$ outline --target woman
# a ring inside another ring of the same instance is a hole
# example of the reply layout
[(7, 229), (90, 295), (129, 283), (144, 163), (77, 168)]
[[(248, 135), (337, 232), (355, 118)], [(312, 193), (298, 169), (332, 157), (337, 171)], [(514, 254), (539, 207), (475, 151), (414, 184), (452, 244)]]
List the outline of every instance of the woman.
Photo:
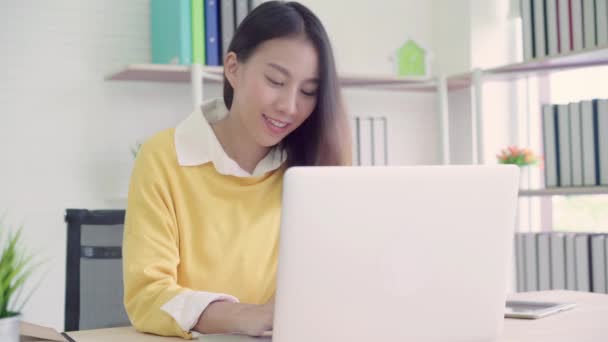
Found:
[(292, 166), (349, 165), (350, 161), (350, 135), (341, 99), (332, 50), (326, 32), (317, 17), (300, 3), (265, 2), (251, 12), (237, 29), (224, 60), (224, 99), (207, 102), (176, 127), (157, 134), (143, 145), (137, 157), (130, 185), (124, 240), (125, 307), (133, 324), (138, 330), (162, 335), (191, 338), (193, 333), (238, 333), (257, 336), (272, 328), (283, 171)]

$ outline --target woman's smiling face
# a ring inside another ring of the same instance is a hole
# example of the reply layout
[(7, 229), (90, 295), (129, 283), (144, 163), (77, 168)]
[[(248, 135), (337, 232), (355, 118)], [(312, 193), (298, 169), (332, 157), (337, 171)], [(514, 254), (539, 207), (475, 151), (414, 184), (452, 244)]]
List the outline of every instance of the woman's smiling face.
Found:
[(227, 78), (234, 90), (234, 96), (231, 111), (236, 114), (252, 140), (261, 146), (266, 147), (277, 145), (289, 134), (299, 127), (311, 114), (315, 108), (317, 102), (318, 80), (318, 54), (313, 44), (303, 36), (286, 38), (272, 39), (261, 44), (246, 62), (238, 62), (235, 54), (228, 55), (226, 59)]

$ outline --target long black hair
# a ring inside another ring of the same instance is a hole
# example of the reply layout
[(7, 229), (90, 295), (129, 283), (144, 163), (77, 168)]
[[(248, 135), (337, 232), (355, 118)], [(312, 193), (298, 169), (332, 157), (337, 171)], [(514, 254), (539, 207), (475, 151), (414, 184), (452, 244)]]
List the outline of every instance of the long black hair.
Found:
[[(342, 99), (333, 53), (328, 35), (319, 19), (306, 7), (296, 2), (268, 1), (258, 6), (244, 19), (237, 29), (226, 52), (235, 52), (238, 62), (246, 62), (252, 55), (260, 44), (268, 40), (303, 35), (312, 42), (317, 51), (319, 62), (319, 82), (316, 105), (308, 119), (299, 127), (282, 140), (279, 144), (287, 154), (287, 166), (347, 165), (351, 165), (351, 137)], [(224, 74), (224, 83), (223, 96), (226, 107), (231, 109), (234, 91)]]

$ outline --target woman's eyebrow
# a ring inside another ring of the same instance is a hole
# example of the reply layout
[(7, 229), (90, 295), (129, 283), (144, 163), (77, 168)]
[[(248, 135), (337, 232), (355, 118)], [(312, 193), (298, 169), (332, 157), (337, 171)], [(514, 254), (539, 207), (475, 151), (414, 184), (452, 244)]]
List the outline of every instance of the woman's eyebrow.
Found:
[(277, 70), (285, 75), (285, 76), (290, 77), (291, 75), (289, 71), (285, 68), (281, 66), (274, 63), (268, 63), (268, 67), (269, 66)]
[[(291, 77), (291, 74), (286, 68), (274, 63), (268, 63), (267, 65), (271, 67), (285, 75), (287, 77)], [(317, 78), (313, 78), (305, 80), (305, 82), (319, 83), (319, 79)]]

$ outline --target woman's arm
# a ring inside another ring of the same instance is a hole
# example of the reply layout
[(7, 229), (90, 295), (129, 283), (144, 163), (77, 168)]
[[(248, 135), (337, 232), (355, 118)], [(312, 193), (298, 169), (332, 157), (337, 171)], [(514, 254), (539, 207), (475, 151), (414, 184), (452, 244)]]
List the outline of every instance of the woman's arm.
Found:
[(177, 284), (177, 267), (179, 263), (178, 236), (172, 201), (166, 179), (163, 158), (167, 157), (158, 151), (163, 149), (162, 140), (155, 138), (143, 145), (136, 160), (130, 183), (128, 205), (126, 213), (123, 246), (124, 301), (126, 311), (133, 325), (137, 330), (166, 336), (179, 336), (190, 339), (190, 333), (184, 330), (172, 316), (160, 309), (162, 306), (178, 295), (188, 290)]

